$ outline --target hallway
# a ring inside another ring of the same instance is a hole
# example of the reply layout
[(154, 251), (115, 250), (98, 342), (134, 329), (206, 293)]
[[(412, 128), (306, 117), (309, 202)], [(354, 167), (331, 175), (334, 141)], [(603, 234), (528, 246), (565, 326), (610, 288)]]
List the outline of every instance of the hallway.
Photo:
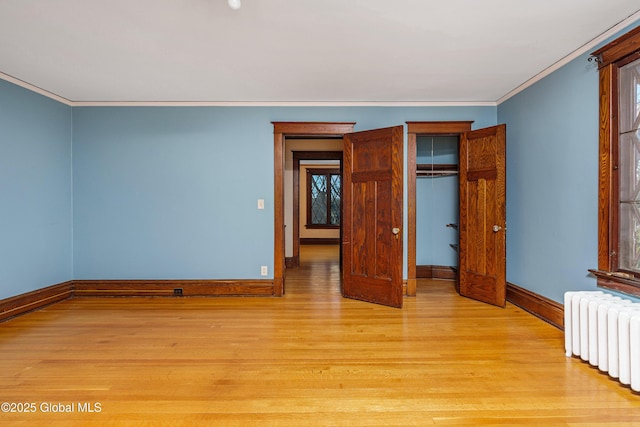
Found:
[(286, 270), (286, 294), (305, 295), (312, 295), (318, 298), (332, 298), (341, 297), (340, 280), (340, 245), (300, 245), (300, 267)]

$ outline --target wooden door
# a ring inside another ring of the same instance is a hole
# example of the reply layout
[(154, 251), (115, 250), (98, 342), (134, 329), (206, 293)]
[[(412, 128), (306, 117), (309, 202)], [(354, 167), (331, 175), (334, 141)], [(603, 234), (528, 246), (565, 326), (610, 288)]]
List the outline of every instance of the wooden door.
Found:
[(342, 245), (343, 273), (342, 290), (345, 297), (402, 308), (403, 289), (402, 284), (402, 228), (403, 216), (402, 212), (403, 198), (403, 126), (346, 134), (344, 138), (343, 165), (343, 194)]
[(459, 176), (460, 184), (459, 255), (459, 290), (461, 295), (491, 304), (504, 307), (506, 302), (506, 196), (505, 157), (506, 125), (499, 125), (494, 127), (468, 132), (461, 135)]

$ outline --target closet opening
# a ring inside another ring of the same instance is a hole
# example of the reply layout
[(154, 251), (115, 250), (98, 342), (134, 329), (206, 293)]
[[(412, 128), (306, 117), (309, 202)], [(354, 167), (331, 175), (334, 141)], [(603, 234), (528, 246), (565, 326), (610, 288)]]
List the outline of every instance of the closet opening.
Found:
[(460, 135), (471, 130), (472, 120), (463, 122), (408, 122), (407, 163), (408, 232), (407, 237), (407, 296), (416, 296), (416, 279), (425, 278), (457, 280), (458, 255), (459, 189), (458, 162)]
[(459, 137), (451, 135), (419, 135), (416, 141), (416, 278), (444, 279), (455, 280), (458, 265), (459, 184), (458, 175), (458, 153)]

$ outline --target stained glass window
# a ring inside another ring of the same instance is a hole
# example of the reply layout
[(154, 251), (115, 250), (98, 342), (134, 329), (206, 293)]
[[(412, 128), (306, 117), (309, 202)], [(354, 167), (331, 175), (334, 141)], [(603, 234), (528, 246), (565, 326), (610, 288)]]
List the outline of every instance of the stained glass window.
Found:
[(308, 193), (307, 202), (307, 211), (308, 226), (316, 226), (339, 227), (340, 223), (341, 199), (341, 178), (339, 170), (331, 169), (307, 169), (307, 189)]

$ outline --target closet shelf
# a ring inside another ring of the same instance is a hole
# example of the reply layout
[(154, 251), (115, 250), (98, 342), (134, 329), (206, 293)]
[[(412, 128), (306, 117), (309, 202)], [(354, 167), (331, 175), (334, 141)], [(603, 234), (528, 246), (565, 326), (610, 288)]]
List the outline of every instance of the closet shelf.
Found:
[(416, 176), (439, 176), (458, 175), (458, 165), (454, 164), (416, 164)]

